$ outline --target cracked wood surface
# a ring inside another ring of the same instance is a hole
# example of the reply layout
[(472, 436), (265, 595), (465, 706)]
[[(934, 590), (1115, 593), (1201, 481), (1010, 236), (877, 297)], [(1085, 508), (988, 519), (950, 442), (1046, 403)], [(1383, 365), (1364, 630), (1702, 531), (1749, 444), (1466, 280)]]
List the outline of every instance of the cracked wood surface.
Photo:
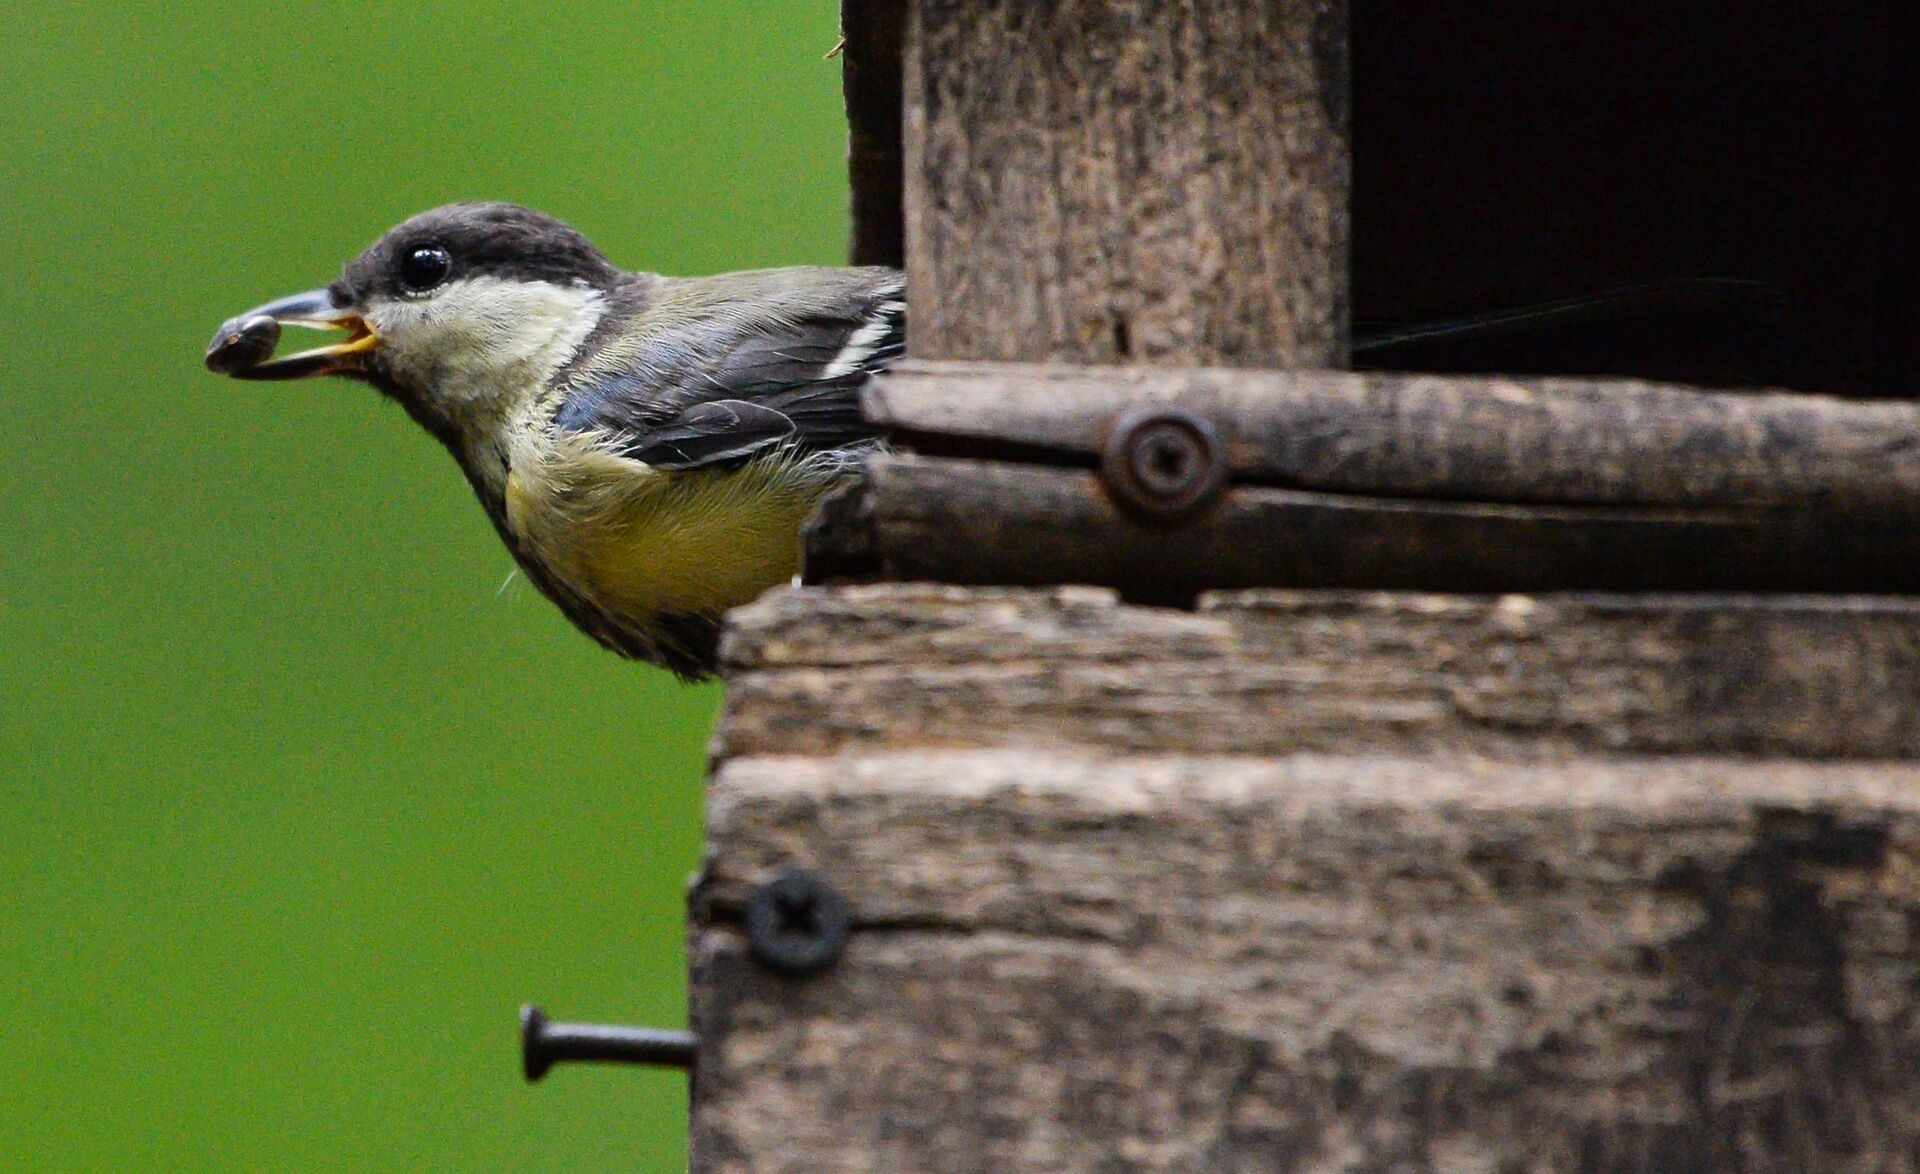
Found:
[(983, 585), (1087, 584), (1112, 587), (1138, 602), (1182, 603), (1205, 591), (1262, 587), (1332, 587), (1463, 592), (1640, 591), (1920, 592), (1920, 515), (1796, 509), (1601, 507), (1374, 497), (1249, 485), (1232, 486), (1185, 525), (1142, 526), (1115, 503), (1099, 475), (1088, 469), (883, 452), (867, 459), (864, 476), (834, 499), (805, 537), (808, 581), (924, 580)]
[(1800, 394), (1711, 392), (1638, 380), (1491, 376), (1433, 376), (1325, 371), (1255, 371), (909, 361), (867, 387), (862, 408), (872, 422), (903, 434), (906, 447), (937, 439), (947, 451), (991, 456), (995, 444), (1077, 455), (1091, 463), (1118, 412), (1142, 404), (1176, 404), (1208, 418), (1222, 437), (1235, 480), (1302, 490), (1458, 502), (1761, 510), (1816, 509), (1890, 515), (1910, 523), (1920, 511), (1920, 406), (1910, 400), (1863, 402)]
[[(1719, 759), (1585, 760), (1555, 765), (1307, 755), (1271, 760), (1018, 751), (914, 751), (729, 761), (714, 778), (710, 864), (694, 898), (695, 1015), (700, 1041), (695, 1146), (705, 1168), (958, 1170), (1871, 1170), (1902, 1168), (1920, 1125), (1913, 927), (1920, 922), (1920, 766)], [(815, 871), (853, 903), (858, 926), (847, 956), (809, 979), (777, 978), (747, 960), (737, 910), (759, 877), (795, 865)]]
[(1346, 4), (1342, 0), (919, 0), (911, 6), (905, 65), (904, 210), (913, 319), (908, 348), (919, 357), (1310, 367), (1342, 367), (1346, 356), (1349, 179)]
[[(1078, 583), (1115, 587), (1137, 602), (1181, 603), (1208, 589), (1331, 587), (1468, 592), (1589, 590), (1920, 593), (1920, 409), (1910, 402), (1859, 403), (1801, 395), (1715, 393), (1628, 380), (1370, 375), (1339, 372), (1074, 367), (968, 362), (913, 362), (889, 374), (864, 392), (863, 411), (893, 437), (893, 451), (876, 454), (806, 535), (808, 581), (916, 580), (1003, 585)], [(1097, 466), (1121, 414), (1152, 406), (1195, 414), (1218, 435), (1229, 487), (1209, 506), (1177, 524), (1141, 525), (1115, 500)]]
[[(1885, 1170), (1909, 1168), (1920, 1153), (1920, 949), (1920, 720), (1920, 603), (1875, 598), (1569, 596), (1487, 598), (1304, 591), (1214, 596), (1192, 613), (1125, 606), (1098, 589), (986, 590), (890, 585), (776, 592), (732, 617), (729, 697), (709, 800), (709, 857), (692, 897), (695, 1165), (707, 1170)], [(850, 902), (856, 924), (846, 956), (811, 978), (778, 977), (750, 961), (739, 922), (754, 885), (790, 867), (812, 870)]]
[(723, 755), (819, 754), (907, 747), (1068, 745), (1168, 753), (1280, 755), (1302, 752), (1371, 752), (1549, 758), (1589, 753), (1709, 753), (1880, 758), (1920, 756), (1920, 601), (1887, 597), (1561, 595), (1485, 597), (1327, 591), (1246, 592), (1210, 596), (1193, 612), (1122, 606), (1111, 592), (1088, 588), (971, 590), (920, 585), (877, 585), (855, 589), (783, 589), (736, 613), (723, 650), (732, 678), (717, 745)]

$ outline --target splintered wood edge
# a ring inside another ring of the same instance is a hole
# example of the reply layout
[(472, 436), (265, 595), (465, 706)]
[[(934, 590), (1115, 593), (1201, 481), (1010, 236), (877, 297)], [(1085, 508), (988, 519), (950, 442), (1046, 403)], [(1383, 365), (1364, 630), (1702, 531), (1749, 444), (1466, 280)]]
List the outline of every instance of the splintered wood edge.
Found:
[(1112, 592), (1089, 589), (959, 589), (916, 584), (779, 590), (734, 613), (723, 648), (730, 688), (715, 747), (721, 757), (940, 747), (1085, 747), (1174, 754), (1388, 753), (1555, 760), (1597, 753), (1876, 758), (1920, 757), (1920, 600), (1879, 597), (1516, 595), (1493, 597), (1386, 592), (1264, 591), (1209, 597), (1193, 612), (1120, 605)]

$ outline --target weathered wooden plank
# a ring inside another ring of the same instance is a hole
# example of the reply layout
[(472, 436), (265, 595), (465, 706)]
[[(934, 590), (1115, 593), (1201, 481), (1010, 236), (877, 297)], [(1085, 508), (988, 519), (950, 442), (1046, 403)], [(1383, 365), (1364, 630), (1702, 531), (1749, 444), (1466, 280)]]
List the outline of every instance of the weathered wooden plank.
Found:
[[(732, 760), (714, 778), (709, 864), (694, 897), (695, 1163), (700, 1169), (1129, 1170), (1880, 1170), (1905, 1168), (1920, 1147), (1920, 953), (1920, 775), (1913, 766), (1710, 760), (1579, 760), (1550, 766), (1342, 756), (1258, 760), (1049, 753), (1019, 751)], [(778, 978), (749, 962), (737, 918), (751, 884), (793, 865), (815, 871), (853, 904), (858, 928), (843, 959), (808, 979)]]
[(1477, 503), (1300, 491), (1247, 485), (1231, 488), (1201, 516), (1178, 526), (1142, 525), (1121, 509), (1096, 473), (1063, 467), (882, 453), (868, 460), (867, 474), (806, 538), (809, 581), (870, 578), (996, 585), (1088, 584), (1118, 588), (1131, 600), (1180, 603), (1207, 589), (1308, 586), (1478, 592), (1592, 590), (1899, 592), (1920, 591), (1920, 516), (1844, 514), (1825, 509), (1669, 509)]
[(1346, 0), (921, 0), (913, 5), (905, 74), (907, 266), (914, 308), (909, 347), (916, 356), (1296, 367), (1343, 366), (1347, 319), (1348, 163)]
[(1920, 600), (1886, 598), (1587, 595), (1495, 598), (1325, 591), (1257, 592), (1208, 598), (1196, 613), (1124, 606), (1105, 590), (967, 590), (920, 585), (781, 590), (733, 613), (725, 648), (731, 690), (717, 745), (723, 757), (913, 747), (1091, 746), (1116, 750), (1206, 754), (1384, 753), (1487, 756), (1531, 760), (1626, 752), (1885, 758), (1920, 757)]
[(901, 434), (903, 444), (991, 453), (994, 447), (1023, 446), (1090, 459), (1101, 450), (1114, 415), (1139, 404), (1176, 404), (1209, 418), (1225, 441), (1235, 477), (1280, 486), (1347, 493), (1490, 502), (1761, 508), (1830, 508), (1913, 516), (1920, 511), (1920, 406), (1912, 402), (1854, 402), (1807, 395), (1714, 393), (1628, 380), (1415, 376), (1317, 371), (1237, 371), (909, 361), (869, 387), (863, 404), (870, 419)]
[(900, 267), (904, 264), (902, 102), (902, 72), (908, 0), (842, 0), (843, 72), (844, 101), (849, 125), (849, 161), (851, 227), (850, 258), (852, 264)]

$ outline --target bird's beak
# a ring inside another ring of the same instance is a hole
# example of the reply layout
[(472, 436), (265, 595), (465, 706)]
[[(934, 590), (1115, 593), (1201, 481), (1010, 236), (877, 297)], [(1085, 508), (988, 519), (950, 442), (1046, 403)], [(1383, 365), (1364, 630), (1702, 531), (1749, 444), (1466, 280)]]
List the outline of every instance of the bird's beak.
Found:
[[(366, 355), (379, 345), (379, 337), (359, 312), (335, 307), (329, 291), (322, 289), (286, 297), (252, 309), (223, 323), (208, 348), (205, 361), (209, 369), (235, 378), (253, 380), (295, 379), (358, 370)], [(349, 335), (343, 342), (302, 351), (277, 359), (271, 358), (283, 325), (345, 329)]]

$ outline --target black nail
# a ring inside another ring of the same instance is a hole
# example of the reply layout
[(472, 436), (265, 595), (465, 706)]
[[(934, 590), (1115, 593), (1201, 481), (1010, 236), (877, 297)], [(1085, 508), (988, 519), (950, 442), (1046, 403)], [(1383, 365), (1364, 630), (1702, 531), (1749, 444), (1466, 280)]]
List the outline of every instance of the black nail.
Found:
[(529, 1082), (538, 1082), (556, 1062), (591, 1061), (637, 1064), (690, 1069), (694, 1062), (695, 1041), (692, 1032), (602, 1024), (553, 1022), (534, 1004), (525, 1004), (521, 1011), (521, 1037), (524, 1075)]

